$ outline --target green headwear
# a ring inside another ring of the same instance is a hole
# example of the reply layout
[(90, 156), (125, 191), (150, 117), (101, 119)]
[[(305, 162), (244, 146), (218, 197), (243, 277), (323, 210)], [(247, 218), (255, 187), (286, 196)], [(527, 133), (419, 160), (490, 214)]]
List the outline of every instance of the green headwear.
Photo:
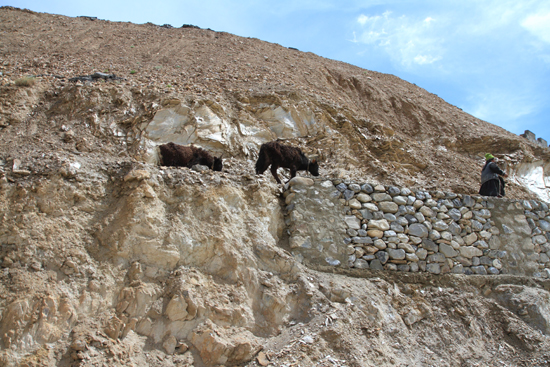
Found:
[(487, 161), (491, 159), (494, 159), (494, 156), (492, 154), (488, 153), (487, 154), (486, 152), (485, 157)]

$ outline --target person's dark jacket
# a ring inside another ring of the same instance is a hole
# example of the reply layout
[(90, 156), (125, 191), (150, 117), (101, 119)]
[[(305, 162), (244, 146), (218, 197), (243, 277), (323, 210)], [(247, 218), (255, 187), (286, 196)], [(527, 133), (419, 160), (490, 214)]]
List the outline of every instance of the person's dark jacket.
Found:
[(490, 160), (486, 162), (486, 163), (482, 170), (481, 175), (481, 183), (482, 185), (486, 182), (490, 180), (494, 179), (498, 180), (499, 175), (503, 175), (506, 173), (500, 169), (494, 161)]
[(482, 170), (481, 177), (481, 186), (479, 194), (485, 196), (504, 196), (504, 180), (502, 180), (500, 176), (505, 174), (505, 172), (501, 170), (493, 160), (488, 160)]

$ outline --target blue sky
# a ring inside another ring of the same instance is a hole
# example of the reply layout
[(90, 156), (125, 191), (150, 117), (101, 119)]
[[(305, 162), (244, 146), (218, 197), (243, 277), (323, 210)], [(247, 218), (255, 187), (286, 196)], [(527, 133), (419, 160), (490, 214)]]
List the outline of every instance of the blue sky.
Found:
[(73, 16), (85, 15), (113, 21), (129, 21), (135, 23), (171, 24), (175, 27), (190, 24), (247, 37), (252, 37), (313, 53), (328, 58), (342, 61), (367, 69), (395, 75), (436, 94), (450, 103), (479, 118), (518, 134), (527, 129), (550, 142), (550, 0), (431, 0), (423, 1), (401, 0), (380, 1), (372, 0), (285, 0), (271, 1), (247, 0), (233, 1), (211, 0), (140, 0), (132, 1), (0, 0), (0, 5), (9, 5), (34, 11)]

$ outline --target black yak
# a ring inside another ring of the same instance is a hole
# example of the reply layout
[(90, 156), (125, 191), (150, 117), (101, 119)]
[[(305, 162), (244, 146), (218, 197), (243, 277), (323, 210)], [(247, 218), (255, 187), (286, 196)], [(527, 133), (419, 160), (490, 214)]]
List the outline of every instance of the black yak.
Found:
[(299, 148), (281, 144), (276, 141), (262, 144), (260, 150), (258, 159), (255, 166), (256, 170), (256, 174), (262, 174), (271, 164), (271, 171), (276, 181), (280, 184), (281, 182), (277, 174), (277, 169), (281, 167), (290, 169), (291, 175), (292, 178), (296, 176), (296, 172), (300, 170), (308, 170), (313, 176), (318, 176), (319, 165), (315, 159), (310, 161)]
[(160, 161), (161, 165), (167, 166), (186, 167), (190, 168), (197, 164), (206, 166), (215, 171), (222, 171), (223, 166), (221, 157), (214, 157), (207, 151), (201, 148), (193, 146), (183, 146), (170, 142), (170, 143), (159, 145), (160, 157)]

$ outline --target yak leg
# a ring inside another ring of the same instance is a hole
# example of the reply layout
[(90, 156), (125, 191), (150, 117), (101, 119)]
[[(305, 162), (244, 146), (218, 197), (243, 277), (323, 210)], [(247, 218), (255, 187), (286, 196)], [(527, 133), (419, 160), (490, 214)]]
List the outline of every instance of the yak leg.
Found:
[(293, 179), (292, 178), (296, 177), (297, 171), (298, 170), (294, 168), (290, 168), (291, 179), (290, 177), (289, 181)]
[(271, 172), (274, 177), (279, 184), (281, 184), (281, 182), (277, 174), (277, 172), (278, 166), (277, 166), (273, 164), (271, 166)]

